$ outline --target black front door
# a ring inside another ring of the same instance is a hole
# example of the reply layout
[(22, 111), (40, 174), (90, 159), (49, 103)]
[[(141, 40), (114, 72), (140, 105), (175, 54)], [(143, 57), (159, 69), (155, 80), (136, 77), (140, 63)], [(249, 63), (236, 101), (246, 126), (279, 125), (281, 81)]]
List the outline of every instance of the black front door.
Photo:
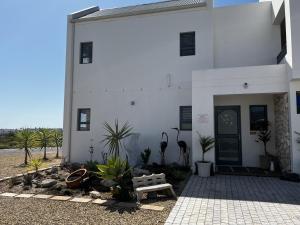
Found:
[(216, 165), (242, 165), (241, 143), (240, 106), (215, 106), (215, 133)]

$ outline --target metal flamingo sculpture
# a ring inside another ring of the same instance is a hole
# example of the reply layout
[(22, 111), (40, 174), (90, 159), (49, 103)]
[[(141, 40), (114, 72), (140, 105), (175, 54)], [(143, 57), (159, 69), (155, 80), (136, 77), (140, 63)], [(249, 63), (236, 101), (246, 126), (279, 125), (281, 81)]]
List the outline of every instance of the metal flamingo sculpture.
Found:
[(186, 165), (188, 161), (187, 160), (187, 156), (186, 158), (187, 152), (187, 145), (185, 141), (181, 140), (179, 140), (179, 136), (180, 132), (178, 128), (171, 128), (177, 131), (177, 138), (176, 138), (178, 146), (179, 146), (180, 153), (179, 160), (180, 162), (181, 156), (183, 156), (184, 164)]
[[(168, 136), (166, 132), (162, 132), (162, 136), (160, 144), (161, 152), (161, 165), (165, 165), (165, 152), (168, 145)], [(164, 141), (164, 136), (166, 136), (166, 141)]]

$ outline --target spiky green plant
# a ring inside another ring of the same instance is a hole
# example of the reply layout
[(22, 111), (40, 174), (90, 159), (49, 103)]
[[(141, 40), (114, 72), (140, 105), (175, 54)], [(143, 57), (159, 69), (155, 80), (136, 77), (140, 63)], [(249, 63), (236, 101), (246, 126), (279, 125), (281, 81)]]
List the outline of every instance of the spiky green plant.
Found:
[(97, 165), (98, 170), (100, 170), (96, 173), (101, 176), (104, 180), (110, 180), (114, 181), (114, 184), (112, 188), (112, 192), (114, 197), (118, 199), (126, 201), (131, 199), (130, 190), (130, 185), (129, 185), (131, 178), (131, 168), (129, 165), (127, 160), (122, 160), (122, 159), (118, 157), (113, 156), (107, 160), (107, 164), (103, 165)]
[(269, 129), (270, 125), (269, 122), (265, 122), (263, 123), (262, 123), (258, 132), (257, 133), (257, 137), (256, 142), (260, 142), (263, 143), (264, 147), (265, 156), (267, 156), (270, 154), (267, 151), (267, 144), (271, 139), (271, 130)]
[(47, 154), (46, 156), (47, 150), (47, 146), (48, 148), (51, 140), (51, 131), (49, 129), (43, 128), (39, 128), (35, 133), (35, 141), (38, 147), (39, 147), (44, 150), (44, 154), (43, 159), (46, 160), (47, 160)]
[(206, 161), (204, 159), (205, 153), (212, 149), (214, 147), (215, 141), (213, 137), (209, 136), (202, 136), (198, 131), (197, 133), (199, 137), (199, 141), (202, 151), (202, 162)]
[(56, 158), (59, 158), (59, 149), (62, 145), (63, 138), (63, 134), (61, 130), (57, 129), (53, 129), (51, 132), (51, 136), (54, 143), (56, 147)]
[(133, 128), (126, 122), (120, 129), (119, 126), (118, 120), (115, 120), (115, 122), (114, 127), (113, 127), (106, 122), (104, 124), (104, 128), (106, 132), (107, 133), (103, 136), (106, 137), (101, 141), (105, 143), (105, 148), (107, 145), (109, 149), (109, 153), (114, 156), (117, 157), (120, 155), (120, 150), (122, 146), (122, 145), (121, 141), (126, 138), (133, 134), (131, 132)]
[(16, 133), (16, 139), (17, 145), (20, 149), (24, 149), (25, 156), (24, 159), (24, 164), (27, 165), (28, 163), (28, 157), (31, 158), (31, 154), (30, 149), (33, 147), (34, 143), (34, 133), (31, 129), (27, 128), (24, 128), (20, 130)]

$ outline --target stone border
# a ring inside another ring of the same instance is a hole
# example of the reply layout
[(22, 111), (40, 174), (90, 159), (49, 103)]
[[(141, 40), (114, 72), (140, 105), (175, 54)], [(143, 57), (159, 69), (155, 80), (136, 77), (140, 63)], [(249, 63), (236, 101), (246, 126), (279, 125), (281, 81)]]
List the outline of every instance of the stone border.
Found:
[[(17, 174), (16, 176), (5, 177), (1, 179), (0, 178), (0, 183), (11, 179), (18, 178), (23, 176), (23, 174)], [(60, 165), (53, 165), (53, 166), (45, 168), (39, 169), (38, 172), (42, 172), (47, 170), (51, 170), (51, 169), (56, 167), (60, 167)], [(33, 174), (37, 171), (29, 171), (25, 173), (24, 174)]]
[(150, 204), (143, 204), (138, 207), (136, 203), (124, 202), (118, 202), (114, 200), (110, 200), (94, 199), (85, 197), (81, 197), (61, 196), (46, 195), (40, 194), (19, 194), (7, 192), (3, 192), (5, 193), (0, 193), (0, 197), (18, 198), (22, 198), (43, 199), (49, 199), (55, 201), (64, 201), (80, 203), (86, 203), (91, 202), (91, 203), (103, 206), (114, 206), (124, 208), (138, 208), (146, 210), (161, 211), (165, 208), (163, 207)]

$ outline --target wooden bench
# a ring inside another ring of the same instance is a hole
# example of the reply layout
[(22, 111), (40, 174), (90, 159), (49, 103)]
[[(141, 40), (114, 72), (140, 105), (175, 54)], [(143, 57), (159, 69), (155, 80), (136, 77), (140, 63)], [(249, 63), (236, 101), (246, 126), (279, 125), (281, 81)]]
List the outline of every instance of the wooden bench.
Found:
[(132, 179), (133, 185), (134, 190), (137, 198), (137, 203), (140, 204), (140, 200), (141, 200), (144, 193), (152, 192), (156, 191), (165, 190), (170, 190), (172, 195), (176, 198), (177, 198), (175, 193), (171, 184), (167, 183), (166, 184), (165, 174), (161, 173), (162, 174), (157, 174), (147, 175), (149, 176), (144, 175), (140, 177), (135, 177)]

